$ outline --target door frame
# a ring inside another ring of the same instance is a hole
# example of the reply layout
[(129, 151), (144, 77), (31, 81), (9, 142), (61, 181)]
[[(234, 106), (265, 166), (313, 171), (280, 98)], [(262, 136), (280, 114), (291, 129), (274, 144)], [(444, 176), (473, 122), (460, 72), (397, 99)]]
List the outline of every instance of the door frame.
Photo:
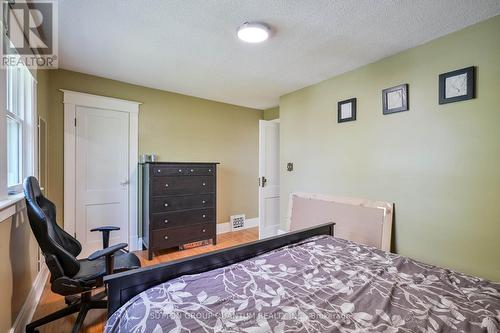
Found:
[(100, 109), (104, 112), (108, 110), (125, 112), (129, 113), (129, 193), (128, 197), (129, 211), (128, 213), (129, 217), (127, 235), (130, 251), (142, 249), (138, 235), (138, 125), (139, 108), (142, 103), (138, 102), (79, 92), (61, 89), (59, 90), (63, 92), (64, 116), (64, 230), (73, 236), (75, 235), (76, 223), (76, 130), (75, 122), (76, 120), (76, 110), (77, 106), (82, 106)]
[[(258, 198), (259, 228), (259, 239), (261, 239), (262, 233), (262, 227), (261, 229), (263, 214), (261, 204), (261, 167), (262, 153), (264, 149), (263, 143), (262, 130), (262, 126), (266, 123), (271, 122), (280, 124), (280, 118), (276, 118), (278, 119), (266, 120), (263, 119), (259, 120), (259, 147), (258, 172), (259, 178), (258, 183), (259, 181), (258, 192)], [(281, 130), (280, 132), (280, 140), (281, 138)], [(280, 191), (281, 189), (281, 181), (280, 183)], [(281, 224), (281, 220), (279, 224)]]

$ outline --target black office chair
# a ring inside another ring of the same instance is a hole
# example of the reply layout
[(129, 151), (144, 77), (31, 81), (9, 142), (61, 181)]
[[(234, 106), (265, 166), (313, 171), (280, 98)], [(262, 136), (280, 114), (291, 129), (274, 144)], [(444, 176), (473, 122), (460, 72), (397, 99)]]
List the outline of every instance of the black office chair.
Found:
[(103, 309), (107, 307), (106, 294), (106, 290), (92, 296), (92, 291), (103, 286), (103, 277), (110, 274), (140, 267), (140, 260), (133, 254), (125, 251), (127, 244), (121, 243), (109, 247), (109, 232), (120, 228), (116, 227), (102, 227), (93, 229), (90, 231), (101, 231), (103, 238), (103, 249), (95, 252), (86, 259), (76, 259), (82, 249), (81, 244), (57, 225), (56, 220), (56, 208), (54, 204), (42, 195), (37, 178), (29, 177), (24, 180), (23, 185), (29, 221), (33, 232), (44, 256), (51, 275), (50, 282), (52, 291), (65, 297), (66, 307), (45, 317), (32, 322), (26, 326), (26, 333), (36, 332), (37, 327), (74, 313), (78, 312), (78, 317), (71, 332), (78, 332), (82, 326), (87, 312), (91, 309)]

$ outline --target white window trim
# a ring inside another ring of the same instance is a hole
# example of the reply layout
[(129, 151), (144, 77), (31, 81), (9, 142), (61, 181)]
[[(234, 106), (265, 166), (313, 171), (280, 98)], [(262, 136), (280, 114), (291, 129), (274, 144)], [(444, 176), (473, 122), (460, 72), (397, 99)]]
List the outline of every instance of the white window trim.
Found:
[[(36, 109), (36, 80), (28, 68), (25, 68), (26, 72), (22, 73), (29, 75), (31, 79), (32, 86), (30, 87), (31, 95), (28, 99), (31, 101), (30, 110), (27, 109), (28, 96), (24, 96), (23, 106), (24, 108), (22, 117), (6, 109), (4, 117), (9, 117), (22, 124), (21, 125), (20, 150), (21, 154), (20, 167), (20, 183), (7, 187), (7, 193), (11, 195), (15, 195), (22, 192), (22, 180), (29, 175), (36, 175), (36, 165), (35, 161), (36, 155), (36, 148), (37, 142), (35, 132), (36, 134), (36, 122), (35, 122), (37, 110)], [(26, 83), (23, 79), (23, 84), (27, 84)], [(16, 99), (15, 103), (20, 102)], [(26, 86), (22, 89), (26, 90)]]
[[(20, 175), (21, 181), (24, 173), (23, 163), (24, 159), (24, 145), (23, 147), (24, 139), (24, 121), (23, 117), (16, 114), (13, 111), (18, 109), (19, 100), (17, 97), (19, 89), (19, 85), (18, 85), (20, 77), (20, 72), (17, 66), (11, 69), (15, 74), (15, 80), (14, 84), (12, 88), (12, 94), (15, 98), (13, 100), (9, 99), (9, 93), (6, 94), (6, 102), (5, 113), (4, 117), (8, 117), (12, 119), (21, 125), (20, 131), (19, 144), (18, 148), (21, 154), (18, 171)], [(7, 194), (11, 195), (19, 193), (21, 189), (21, 184), (9, 185), (8, 182), (8, 173), (7, 176)], [(5, 75), (2, 79), (8, 84), (6, 86), (7, 90), (9, 86), (8, 81), (9, 73), (7, 69)], [(8, 104), (12, 104), (12, 109), (9, 109), (10, 105)], [(6, 156), (6, 160), (8, 161), (8, 155)], [(5, 131), (4, 137), (6, 137), (6, 133)], [(7, 154), (8, 154), (8, 149), (7, 150)], [(7, 170), (8, 172), (8, 165)]]
[[(7, 106), (6, 81), (7, 71), (4, 69), (0, 69), (0, 136), (3, 136), (4, 140), (0, 140), (0, 174), (0, 224), (23, 208), (24, 204), (19, 204), (24, 198), (24, 194), (21, 192), (13, 195), (9, 195), (7, 175), (7, 147), (6, 143), (7, 129)], [(37, 93), (36, 95), (37, 85), (36, 74), (37, 68), (30, 68), (29, 71), (33, 79), (33, 85), (32, 90), (33, 96), (33, 102), (30, 122), (31, 126), (28, 130), (23, 129), (23, 134), (25, 142), (32, 142), (29, 150), (23, 149), (23, 161), (23, 176), (31, 174), (38, 175), (37, 156), (37, 148), (38, 146), (36, 122), (34, 121), (38, 118), (37, 103)], [(0, 21), (0, 31), (5, 32), (5, 28)], [(5, 34), (1, 35), (0, 42), (7, 38)], [(28, 119), (25, 116), (25, 123)]]
[[(19, 211), (17, 204), (25, 198), (22, 192), (22, 184), (9, 187), (7, 185), (7, 147), (6, 143), (7, 129), (7, 116), (14, 118), (19, 117), (7, 110), (7, 102), (6, 85), (7, 71), (4, 69), (0, 69), (0, 99), (2, 102), (0, 106), (0, 134), (4, 139), (0, 145), (0, 223)], [(37, 148), (38, 142), (36, 134), (37, 104), (37, 82), (31, 71), (29, 71), (32, 78), (32, 110), (28, 116), (25, 114), (23, 121), (22, 138), (22, 142), (27, 144), (22, 144), (22, 173), (21, 178), (31, 175), (37, 175), (38, 171), (37, 162)], [(12, 190), (16, 190), (17, 193), (8, 195)]]
[[(19, 145), (18, 149), (19, 149), (21, 155), (19, 163), (19, 168), (18, 172), (20, 173), (19, 177), (21, 182), (17, 184), (8, 186), (7, 191), (9, 195), (14, 195), (22, 191), (22, 185), (21, 183), (24, 175), (25, 166), (24, 168), (25, 160), (25, 148), (24, 143), (29, 141), (25, 141), (25, 134), (27, 130), (25, 123), (23, 119), (17, 115), (7, 110), (6, 111), (5, 119), (10, 118), (19, 124), (20, 124), (20, 129), (21, 131), (18, 139), (19, 141)], [(8, 158), (5, 159), (8, 160)]]
[[(0, 108), (0, 133), (5, 139), (0, 141), (1, 142), (5, 142), (5, 144), (0, 144), (0, 202), (4, 202), (7, 198), (7, 162), (6, 155), (7, 157), (6, 132), (6, 110), (7, 106), (6, 95), (6, 79), (7, 71), (4, 69), (0, 69), (0, 99), (1, 103)], [(0, 210), (2, 209), (1, 207), (5, 204), (0, 204)]]

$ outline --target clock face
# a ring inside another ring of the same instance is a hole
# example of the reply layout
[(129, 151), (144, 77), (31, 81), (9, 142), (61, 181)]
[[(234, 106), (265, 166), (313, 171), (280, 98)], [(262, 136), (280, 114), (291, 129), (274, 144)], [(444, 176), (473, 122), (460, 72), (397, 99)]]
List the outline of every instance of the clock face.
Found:
[(452, 98), (454, 97), (467, 95), (467, 73), (463, 73), (465, 74), (462, 74), (446, 78), (445, 81), (445, 98)]

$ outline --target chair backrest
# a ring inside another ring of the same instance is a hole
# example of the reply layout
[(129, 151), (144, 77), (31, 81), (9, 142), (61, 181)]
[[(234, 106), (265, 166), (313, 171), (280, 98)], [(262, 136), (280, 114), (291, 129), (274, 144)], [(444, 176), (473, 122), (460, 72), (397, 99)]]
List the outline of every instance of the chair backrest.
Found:
[(40, 189), (38, 181), (35, 177), (27, 177), (24, 181), (23, 186), (26, 202), (28, 217), (31, 228), (46, 260), (48, 266), (53, 278), (57, 278), (61, 276), (73, 277), (80, 270), (80, 265), (76, 257), (80, 253), (82, 248), (80, 243), (56, 224), (56, 207), (51, 201), (44, 197)]

